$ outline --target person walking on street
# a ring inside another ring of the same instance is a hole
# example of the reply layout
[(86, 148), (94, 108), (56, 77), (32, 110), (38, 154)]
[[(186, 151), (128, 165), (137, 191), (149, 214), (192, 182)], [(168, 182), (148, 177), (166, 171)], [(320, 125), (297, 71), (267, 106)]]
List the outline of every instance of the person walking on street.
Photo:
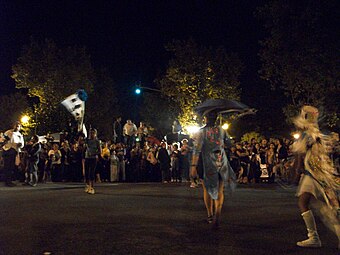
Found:
[(83, 166), (85, 174), (85, 178), (86, 182), (85, 192), (89, 194), (95, 194), (94, 185), (95, 178), (96, 168), (99, 158), (101, 154), (101, 146), (99, 141), (97, 138), (97, 130), (92, 128), (91, 130), (90, 128), (90, 134), (89, 138), (85, 142), (85, 148), (84, 153)]
[[(229, 183), (234, 188), (236, 184), (236, 176), (229, 163), (224, 147), (224, 131), (220, 126), (215, 125), (218, 113), (214, 111), (209, 111), (203, 115), (206, 126), (202, 128), (194, 139), (194, 147), (190, 170), (192, 178), (197, 176), (197, 168), (201, 169), (199, 176), (203, 181), (202, 182), (204, 194), (204, 200), (208, 216), (207, 221), (209, 223), (213, 223), (214, 228), (219, 227), (221, 211), (224, 200), (224, 185)], [(199, 158), (201, 163), (199, 167)]]

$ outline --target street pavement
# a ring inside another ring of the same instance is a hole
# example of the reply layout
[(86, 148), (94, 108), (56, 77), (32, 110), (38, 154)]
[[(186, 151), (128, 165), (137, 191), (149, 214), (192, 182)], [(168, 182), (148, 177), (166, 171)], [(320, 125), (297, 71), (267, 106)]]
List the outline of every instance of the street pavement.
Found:
[(295, 246), (296, 241), (306, 239), (306, 231), (297, 206), (297, 200), (294, 195), (296, 187), (273, 184), (262, 184), (240, 185), (233, 194), (226, 192), (225, 203), (223, 207), (221, 227), (217, 230), (212, 229), (210, 225), (205, 222), (206, 214), (202, 197), (202, 188), (190, 188), (188, 183), (177, 184), (143, 183), (96, 184), (96, 195), (89, 195), (84, 192), (84, 185), (79, 183), (49, 183), (31, 187), (19, 185), (11, 188), (0, 185), (0, 255), (40, 255), (44, 254), (61, 255), (77, 254), (81, 255), (112, 254), (151, 254), (160, 255), (164, 254), (203, 255), (272, 255), (288, 254), (295, 255), (319, 255), (338, 254), (336, 237), (317, 219), (318, 229), (324, 247), (317, 249), (304, 249)]

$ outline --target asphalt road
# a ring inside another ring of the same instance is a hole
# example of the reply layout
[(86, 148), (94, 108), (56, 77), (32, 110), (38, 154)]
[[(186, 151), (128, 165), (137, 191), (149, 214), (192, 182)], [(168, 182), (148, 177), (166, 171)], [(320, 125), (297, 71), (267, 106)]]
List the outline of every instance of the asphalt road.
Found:
[(187, 184), (162, 184), (154, 183), (132, 184), (126, 183), (97, 185), (96, 195), (85, 194), (82, 184), (63, 183), (55, 184), (41, 184), (34, 188), (19, 186), (12, 188), (0, 187), (0, 255), (66, 254), (92, 255), (99, 254), (146, 254), (221, 255), (260, 255), (299, 254), (317, 255), (338, 254), (336, 236), (317, 220), (319, 232), (324, 247), (318, 249), (304, 249), (295, 246), (296, 241), (306, 238), (306, 230), (296, 205), (295, 188), (285, 188), (279, 185), (257, 184), (250, 186), (239, 186), (233, 194), (227, 196), (223, 209), (221, 227), (217, 230), (213, 230), (210, 225), (203, 221), (206, 217), (201, 188), (193, 189)]

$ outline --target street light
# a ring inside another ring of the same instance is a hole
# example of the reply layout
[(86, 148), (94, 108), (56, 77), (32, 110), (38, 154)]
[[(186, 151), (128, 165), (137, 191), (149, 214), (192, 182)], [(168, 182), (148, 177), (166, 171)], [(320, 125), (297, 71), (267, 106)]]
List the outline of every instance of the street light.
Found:
[(137, 86), (134, 91), (136, 95), (140, 95), (141, 94), (143, 90), (148, 91), (161, 92), (161, 90), (153, 88), (142, 86)]
[(222, 126), (223, 131), (224, 130), (227, 130), (229, 128), (229, 124), (228, 123), (224, 123)]
[(28, 124), (28, 123), (30, 119), (31, 118), (27, 115), (25, 115), (21, 117), (21, 123), (25, 125)]
[(296, 140), (300, 138), (300, 133), (294, 133), (293, 136), (295, 140), (296, 138)]

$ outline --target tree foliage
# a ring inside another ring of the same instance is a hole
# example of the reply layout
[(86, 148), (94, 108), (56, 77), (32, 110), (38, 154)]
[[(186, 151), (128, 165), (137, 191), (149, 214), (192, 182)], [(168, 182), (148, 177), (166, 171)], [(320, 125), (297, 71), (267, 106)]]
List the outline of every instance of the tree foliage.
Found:
[(94, 87), (93, 92), (89, 94), (89, 98), (86, 104), (85, 117), (85, 121), (88, 127), (90, 125), (98, 130), (98, 135), (99, 137), (107, 140), (112, 139), (113, 133), (112, 129), (113, 121), (114, 117), (119, 115), (120, 111), (118, 99), (117, 94), (118, 87), (105, 69), (100, 69), (96, 74), (96, 82), (94, 83)]
[(59, 131), (64, 128), (67, 116), (60, 108), (60, 102), (66, 97), (74, 93), (80, 88), (85, 89), (88, 93), (92, 91), (94, 80), (94, 72), (90, 61), (90, 57), (84, 48), (74, 47), (68, 47), (64, 49), (60, 49), (52, 40), (46, 40), (40, 43), (32, 38), (30, 44), (24, 46), (21, 55), (18, 59), (16, 64), (12, 68), (13, 73), (12, 77), (16, 83), (16, 88), (21, 89), (27, 89), (29, 97), (35, 97), (39, 98), (39, 105), (35, 105), (35, 111), (38, 117), (39, 129), (41, 132), (52, 131)]
[(179, 111), (178, 106), (169, 98), (165, 96), (158, 93), (150, 92), (144, 92), (143, 97), (143, 105), (146, 105), (140, 109), (140, 114), (141, 118), (147, 125), (147, 126), (151, 127), (154, 131), (152, 135), (162, 139), (165, 134), (170, 133), (172, 124), (175, 119), (177, 119), (177, 115)]
[(241, 138), (241, 142), (246, 142), (250, 143), (253, 138), (255, 138), (256, 141), (259, 142), (264, 138), (260, 133), (253, 131), (251, 132), (245, 133)]
[(178, 104), (180, 110), (178, 118), (182, 126), (189, 124), (193, 118), (193, 108), (206, 99), (211, 98), (216, 98), (239, 99), (240, 94), (239, 83), (239, 78), (242, 68), (242, 63), (236, 54), (228, 53), (221, 47), (216, 49), (200, 46), (191, 39), (187, 41), (174, 41), (166, 46), (166, 49), (174, 55), (170, 61), (165, 75), (157, 81), (161, 88), (163, 94), (171, 98), (174, 102)]
[(16, 121), (19, 121), (21, 116), (25, 114), (27, 114), (31, 117), (32, 117), (32, 113), (30, 112), (30, 108), (28, 102), (27, 97), (21, 93), (18, 92), (13, 94), (0, 96), (0, 131), (5, 131), (13, 127), (13, 123)]
[(269, 82), (273, 88), (282, 90), (285, 95), (289, 98), (289, 102), (283, 109), (289, 121), (291, 117), (296, 115), (302, 105), (306, 104), (310, 104), (323, 109), (324, 115), (327, 119), (330, 126), (332, 126), (340, 119), (337, 115), (338, 110), (338, 105), (337, 101), (340, 95), (338, 63), (339, 57), (339, 38), (336, 32), (337, 23), (336, 22), (337, 5), (335, 0), (325, 1), (318, 0), (314, 1), (300, 0), (302, 1), (291, 1), (275, 0), (258, 9), (257, 16), (262, 19), (269, 34), (270, 35), (261, 42), (262, 48), (260, 52), (260, 57), (263, 63), (260, 71), (261, 77)]

